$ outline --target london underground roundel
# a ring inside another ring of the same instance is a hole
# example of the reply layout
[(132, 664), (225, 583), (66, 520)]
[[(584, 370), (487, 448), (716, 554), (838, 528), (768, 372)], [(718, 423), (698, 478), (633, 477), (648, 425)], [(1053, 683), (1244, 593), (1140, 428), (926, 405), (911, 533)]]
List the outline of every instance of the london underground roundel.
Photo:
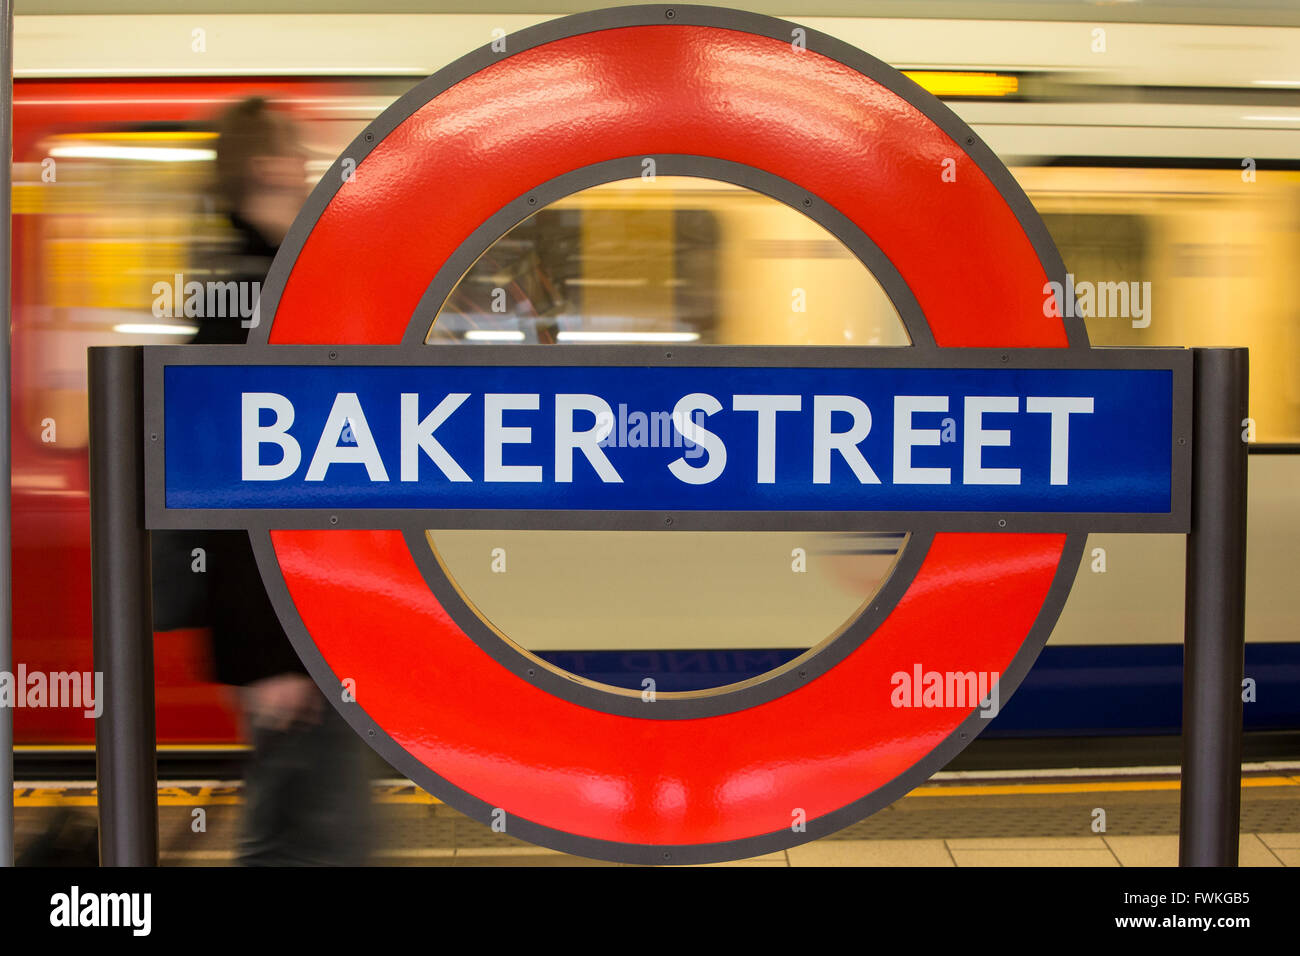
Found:
[[(1043, 291), (1065, 271), (1042, 223), (995, 155), (947, 108), (890, 67), (839, 41), (781, 20), (710, 7), (639, 6), (565, 17), (498, 40), (428, 78), (377, 118), (324, 175), (276, 258), (249, 347), (222, 360), (178, 359), (146, 367), (166, 392), (165, 499), (148, 504), (155, 524), (191, 525), (199, 510), (250, 532), (268, 590), (301, 657), (352, 726), (397, 769), (459, 810), (522, 839), (589, 857), (646, 863), (691, 863), (752, 857), (827, 835), (894, 801), (942, 767), (986, 726), (990, 699), (1006, 702), (1050, 634), (1078, 565), (1087, 530), (1178, 527), (1186, 515), (1184, 425), (1174, 408), (1188, 365), (1090, 351), (1081, 322), (1045, 314)], [(550, 202), (596, 184), (640, 176), (648, 157), (661, 175), (705, 176), (756, 189), (819, 221), (877, 276), (913, 341), (904, 349), (430, 347), (424, 336), (455, 283), (499, 236)], [(912, 538), (887, 584), (838, 636), (761, 679), (698, 694), (650, 695), (593, 684), (543, 666), (477, 617), (430, 551), (427, 527), (906, 530)], [(674, 425), (708, 449), (708, 461), (638, 463), (593, 445), (588, 418), (627, 392), (674, 409)], [(230, 388), (229, 430), (243, 429), (243, 463), (224, 485), (211, 477), (242, 452), (206, 458), (174, 406), (193, 394), (193, 416), (218, 415)], [(1124, 461), (1109, 461), (1118, 414), (1155, 395), (1150, 431), (1123, 432)], [(924, 676), (935, 672), (969, 692), (933, 707)], [(951, 414), (960, 440), (939, 448), (938, 421)], [(335, 446), (339, 424), (358, 431), (356, 447)]]

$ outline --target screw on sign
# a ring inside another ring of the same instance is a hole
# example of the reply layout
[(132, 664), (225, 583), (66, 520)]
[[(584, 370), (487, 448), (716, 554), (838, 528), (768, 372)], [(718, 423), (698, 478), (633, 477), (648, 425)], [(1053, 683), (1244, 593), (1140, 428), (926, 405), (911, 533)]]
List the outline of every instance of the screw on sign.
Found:
[[(1091, 350), (1077, 317), (1044, 317), (1042, 290), (1066, 271), (1044, 227), (1006, 169), (955, 115), (894, 70), (848, 45), (781, 20), (716, 8), (643, 6), (583, 14), (536, 26), (468, 55), (418, 86), (377, 119), (338, 159), (358, 176), (324, 175), (276, 258), (248, 348), (148, 348), (143, 365), (145, 452), (148, 526), (246, 528), (281, 620), (317, 683), (333, 692), (343, 674), (368, 692), (334, 705), (393, 766), (458, 809), (526, 840), (590, 857), (645, 863), (692, 863), (749, 857), (822, 837), (892, 802), (936, 772), (986, 726), (990, 702), (1009, 698), (1052, 631), (1091, 531), (1188, 532), (1192, 518), (1193, 353), (1181, 350)], [(648, 157), (659, 175), (701, 176), (755, 188), (817, 220), (874, 272), (906, 326), (911, 348), (429, 347), (424, 336), (459, 277), (493, 242), (536, 209), (595, 184), (639, 177)], [(467, 603), (431, 551), (425, 528), (911, 531), (909, 545), (882, 591), (841, 634), (760, 680), (690, 695), (576, 682), (495, 632)], [(676, 441), (626, 448), (605, 442), (617, 407), (668, 409)], [(928, 706), (933, 674), (979, 674), (957, 706)], [(955, 419), (959, 441), (940, 441), (944, 419)], [(956, 162), (956, 182), (935, 175), (945, 158)], [(545, 114), (531, 108), (538, 87), (549, 91)]]

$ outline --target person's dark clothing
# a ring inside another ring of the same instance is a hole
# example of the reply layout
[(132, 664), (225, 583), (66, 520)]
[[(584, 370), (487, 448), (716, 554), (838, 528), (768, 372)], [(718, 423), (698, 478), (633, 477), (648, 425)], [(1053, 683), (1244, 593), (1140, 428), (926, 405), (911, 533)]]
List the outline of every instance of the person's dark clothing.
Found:
[[(263, 284), (278, 247), (270, 243), (252, 224), (235, 214), (230, 214), (229, 219), (235, 238), (234, 243), (218, 254), (213, 255), (209, 265), (212, 271), (209, 277), (211, 281), (245, 283), (241, 288), (251, 288), (251, 283)], [(232, 316), (204, 316), (199, 319), (199, 331), (192, 340), (192, 344), (245, 344), (250, 330), (242, 324), (253, 320), (236, 314)]]
[(305, 668), (284, 632), (262, 582), (247, 531), (207, 532), (207, 565), (210, 578), (210, 618), (213, 637), (213, 661), (216, 680), (225, 684), (246, 685), (260, 679), (286, 673), (306, 673)]
[(238, 837), (239, 862), (246, 866), (358, 866), (366, 863), (370, 841), (369, 779), (365, 759), (365, 749), (350, 726), (327, 703), (317, 724), (285, 731), (257, 728), (252, 729), (252, 750), (245, 771), (245, 801)]
[[(218, 531), (205, 533), (209, 598), (208, 617), (213, 635), (213, 660), (216, 680), (224, 684), (245, 685), (260, 679), (286, 673), (305, 673), (305, 669), (285, 634), (265, 590), (247, 532)], [(241, 290), (263, 281), (277, 250), (255, 227), (237, 215), (229, 216), (236, 239), (232, 247), (213, 259), (210, 281), (241, 283)], [(245, 344), (249, 332), (239, 314), (227, 317), (211, 316), (202, 317), (193, 344)]]

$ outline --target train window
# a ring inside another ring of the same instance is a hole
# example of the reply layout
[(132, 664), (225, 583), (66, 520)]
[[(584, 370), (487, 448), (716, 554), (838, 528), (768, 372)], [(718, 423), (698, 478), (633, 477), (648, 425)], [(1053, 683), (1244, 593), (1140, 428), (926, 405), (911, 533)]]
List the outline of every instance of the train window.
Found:
[(689, 177), (661, 176), (648, 180), (624, 180), (583, 190), (528, 217), (489, 248), (459, 282), (429, 329), (426, 341), (436, 344), (554, 342), (562, 344), (672, 341), (705, 344), (837, 345), (905, 346), (911, 344), (895, 309), (874, 276), (837, 239), (804, 214), (762, 194), (726, 183)]
[(1249, 183), (1236, 170), (1072, 167), (1023, 167), (1014, 171), (1059, 246), (1094, 346), (1242, 346), (1250, 348), (1250, 409), (1259, 443), (1300, 443), (1300, 308), (1290, 290), (1290, 277), (1300, 253), (1300, 172), (1262, 171)]
[[(907, 346), (910, 342), (896, 311), (874, 277), (838, 240), (797, 210), (748, 189), (708, 180), (661, 176), (652, 181), (623, 181), (587, 189), (534, 214), (495, 243), (461, 279), (428, 332), (429, 344), (642, 342)], [(881, 588), (907, 541), (902, 534), (861, 534), (434, 530), (427, 534), (432, 551), (467, 603), (496, 633), (544, 665), (598, 683), (640, 692), (649, 677), (659, 693), (702, 691), (740, 682), (783, 668), (840, 634)]]

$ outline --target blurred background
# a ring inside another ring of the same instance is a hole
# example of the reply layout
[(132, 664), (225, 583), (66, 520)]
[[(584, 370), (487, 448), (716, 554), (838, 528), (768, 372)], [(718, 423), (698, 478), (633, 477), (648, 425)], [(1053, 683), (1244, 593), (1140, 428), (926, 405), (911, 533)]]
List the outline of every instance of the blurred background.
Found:
[[(868, 3), (818, 0), (798, 4), (742, 3), (744, 9), (785, 16), (846, 41), (901, 69), (948, 104), (1002, 157), (1042, 216), (1077, 282), (1150, 283), (1145, 316), (1089, 317), (1093, 345), (1250, 347), (1252, 419), (1247, 671), (1260, 690), (1245, 712), (1249, 755), (1293, 755), (1300, 736), (1300, 547), (1300, 301), (1290, 293), (1300, 259), (1300, 8), (1292, 2), (1132, 2)], [(230, 240), (210, 200), (215, 114), (234, 100), (260, 93), (297, 120), (311, 151), (306, 173), (312, 184), (362, 128), (423, 77), (499, 34), (605, 3), (255, 2), (98, 3), (18, 1), (15, 32), (13, 239), (13, 431), (15, 659), (35, 671), (90, 670), (89, 543), (86, 444), (86, 347), (187, 341), (197, 326), (183, 315), (157, 315), (155, 283), (198, 278), (209, 252)], [(512, 228), (467, 272), (427, 333), (430, 347), (517, 342), (679, 342), (907, 347), (907, 334), (870, 271), (819, 225), (769, 197), (719, 181), (665, 177), (601, 185), (556, 202)], [(480, 615), (547, 665), (616, 686), (637, 687), (648, 673), (662, 692), (707, 689), (760, 675), (835, 637), (885, 581), (907, 539), (888, 535), (644, 535), (514, 532), (509, 591), (483, 558), (503, 535), (430, 529), (429, 545)], [(1094, 535), (1062, 621), (1035, 669), (980, 742), (994, 761), (1034, 752), (1162, 759), (1176, 752), (1181, 703), (1182, 537)], [(163, 766), (190, 767), (238, 757), (242, 743), (230, 698), (212, 680), (205, 635), (182, 629), (157, 635), (158, 729)], [(78, 710), (17, 710), (18, 759), (30, 768), (89, 768), (93, 726)], [(808, 574), (789, 574), (791, 547), (807, 548)], [(791, 310), (791, 289), (815, 289), (801, 312)], [(708, 602), (688, 597), (707, 581)]]

